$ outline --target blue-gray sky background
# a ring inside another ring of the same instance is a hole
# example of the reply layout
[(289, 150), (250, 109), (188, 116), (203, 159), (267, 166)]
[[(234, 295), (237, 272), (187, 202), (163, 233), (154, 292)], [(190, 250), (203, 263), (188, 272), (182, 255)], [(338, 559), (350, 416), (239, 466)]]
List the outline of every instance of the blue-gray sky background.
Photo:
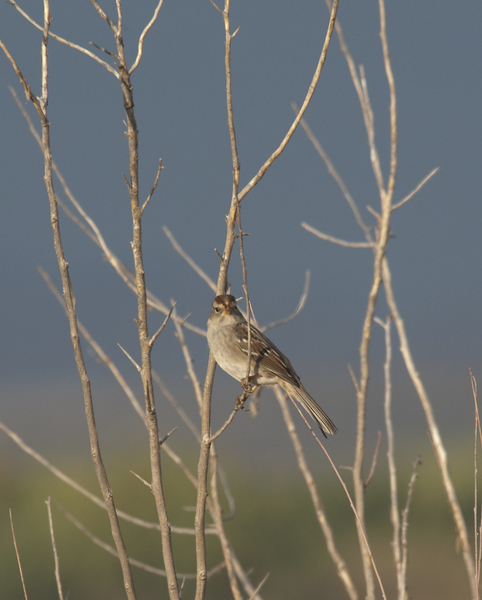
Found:
[[(418, 367), (445, 433), (473, 430), (469, 367), (481, 378), (481, 226), (482, 222), (481, 51), (482, 5), (474, 0), (459, 4), (444, 2), (387, 2), (388, 39), (397, 92), (399, 156), (395, 202), (412, 190), (435, 166), (441, 169), (416, 197), (394, 214), (388, 254), (397, 298)], [(166, 303), (175, 298), (180, 315), (190, 313), (191, 322), (204, 328), (213, 294), (174, 251), (161, 229), (166, 224), (185, 250), (216, 280), (219, 262), (213, 248), (222, 249), (231, 194), (231, 158), (226, 116), (223, 20), (209, 2), (166, 2), (157, 22), (146, 38), (144, 57), (133, 78), (140, 142), (141, 199), (150, 191), (160, 157), (165, 168), (144, 220), (144, 254), (148, 287)], [(348, 451), (353, 445), (355, 398), (346, 364), (358, 371), (358, 350), (372, 271), (371, 251), (341, 248), (315, 238), (299, 226), (303, 220), (331, 235), (354, 241), (364, 241), (346, 202), (301, 129), (265, 176), (243, 202), (243, 222), (250, 294), (259, 323), (264, 324), (292, 313), (301, 293), (306, 269), (311, 271), (311, 290), (305, 309), (295, 321), (269, 334), (290, 358), (308, 388), (336, 422), (341, 432), (333, 443)], [(37, 272), (39, 264), (59, 283), (40, 153), (7, 87), (12, 85), (24, 102), (24, 95), (11, 66), (3, 55), (0, 59), (1, 200), (0, 379), (2, 418), (36, 444), (66, 447), (78, 429), (85, 438), (82, 402), (65, 315)], [(130, 205), (122, 173), (128, 170), (123, 108), (118, 81), (97, 63), (52, 39), (49, 44), (50, 93), (49, 110), (53, 157), (78, 200), (100, 228), (112, 250), (127, 264), (132, 266)], [(234, 112), (243, 188), (279, 143), (294, 118), (290, 103), (303, 101), (321, 50), (329, 18), (324, 2), (232, 2), (231, 29), (240, 28), (232, 47)], [(338, 41), (334, 35), (318, 88), (305, 118), (340, 172), (368, 223), (375, 222), (364, 207), (380, 207), (361, 112)], [(136, 302), (95, 247), (74, 224), (62, 216), (62, 232), (80, 319), (140, 392), (135, 372), (116, 344), (138, 356), (135, 322)], [(389, 161), (388, 93), (379, 38), (378, 3), (342, 0), (338, 16), (355, 63), (364, 65), (374, 112), (377, 141), (386, 180)], [(111, 32), (89, 3), (51, 1), (52, 31), (87, 48), (90, 41), (114, 51)], [(37, 95), (40, 89), (40, 34), (7, 3), (1, 7), (0, 35)], [(127, 401), (84, 344), (101, 428), (113, 438), (125, 435), (125, 421), (133, 418)], [(170, 325), (156, 344), (152, 363), (191, 412), (195, 411), (182, 357)], [(423, 414), (398, 355), (394, 359), (394, 408), (403, 438), (425, 431)], [(275, 443), (281, 419), (270, 395), (265, 393), (258, 427), (241, 414), (232, 426), (233, 445), (249, 432), (250, 442)], [(374, 326), (368, 432), (374, 435), (380, 421), (383, 338), (380, 327)], [(130, 64), (136, 56), (138, 36), (154, 10), (155, 2), (124, 3), (124, 37)], [(215, 424), (227, 416), (238, 390), (237, 384), (218, 372), (214, 400)], [(208, 354), (206, 340), (187, 332), (199, 377), (204, 377)], [(233, 293), (242, 296), (239, 256), (235, 251), (230, 272)], [(40, 3), (25, 2), (24, 8), (41, 23)], [(176, 421), (157, 394), (160, 416)], [(163, 316), (150, 312), (151, 332), (161, 324)], [(376, 313), (383, 319), (388, 312), (381, 297)], [(53, 431), (47, 425), (55, 413), (59, 427)], [(104, 9), (114, 18), (114, 2), (108, 2)], [(34, 109), (25, 103), (36, 124)]]

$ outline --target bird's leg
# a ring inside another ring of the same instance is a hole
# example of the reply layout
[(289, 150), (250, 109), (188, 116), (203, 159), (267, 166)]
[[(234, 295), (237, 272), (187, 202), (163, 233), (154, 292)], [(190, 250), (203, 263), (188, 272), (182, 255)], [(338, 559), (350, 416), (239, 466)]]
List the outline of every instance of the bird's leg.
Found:
[(249, 397), (259, 386), (255, 383), (253, 387), (253, 382), (255, 382), (258, 375), (254, 375), (247, 378), (243, 378), (240, 383), (244, 391), (243, 394), (239, 395), (236, 400), (236, 409), (243, 409), (246, 401)]

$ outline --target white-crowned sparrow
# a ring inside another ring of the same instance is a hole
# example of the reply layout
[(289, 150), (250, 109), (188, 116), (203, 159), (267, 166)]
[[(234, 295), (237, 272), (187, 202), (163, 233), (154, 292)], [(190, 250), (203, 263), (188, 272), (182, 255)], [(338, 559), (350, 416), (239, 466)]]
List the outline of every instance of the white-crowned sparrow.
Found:
[[(287, 357), (260, 331), (251, 324), (251, 354), (250, 381), (254, 387), (280, 385), (288, 395), (298, 401), (301, 405), (313, 418), (323, 433), (335, 434), (338, 430), (330, 419), (305, 389)], [(245, 380), (247, 373), (248, 339), (248, 328), (246, 320), (237, 307), (235, 298), (231, 295), (217, 295), (212, 304), (212, 310), (207, 325), (207, 337), (209, 346), (218, 365), (226, 372), (238, 381)]]

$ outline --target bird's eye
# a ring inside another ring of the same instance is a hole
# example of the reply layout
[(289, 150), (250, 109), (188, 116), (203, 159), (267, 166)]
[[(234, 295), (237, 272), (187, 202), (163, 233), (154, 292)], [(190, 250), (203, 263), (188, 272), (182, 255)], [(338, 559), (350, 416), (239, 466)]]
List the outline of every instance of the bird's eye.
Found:
[(221, 309), (219, 306), (215, 306), (214, 308), (215, 312), (219, 313)]

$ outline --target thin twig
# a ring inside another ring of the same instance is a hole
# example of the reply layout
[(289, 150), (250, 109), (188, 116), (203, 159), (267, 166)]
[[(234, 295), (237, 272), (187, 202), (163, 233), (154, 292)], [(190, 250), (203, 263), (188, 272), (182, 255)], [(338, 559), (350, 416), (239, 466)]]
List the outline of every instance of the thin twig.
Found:
[[(117, 556), (116, 550), (112, 545), (108, 544), (99, 538), (77, 519), (64, 507), (55, 500), (57, 506), (68, 520), (88, 538), (95, 544), (113, 556)], [(160, 576), (166, 577), (166, 571), (129, 557), (130, 564), (147, 572)], [(197, 575), (188, 573), (178, 573), (179, 578), (194, 579)], [(221, 565), (217, 565), (214, 569), (210, 570), (208, 576), (209, 576), (219, 571), (224, 565), (224, 560)]]
[(167, 226), (163, 226), (162, 228), (165, 234), (168, 238), (174, 248), (180, 255), (199, 276), (204, 280), (214, 293), (216, 293), (216, 285), (214, 282), (196, 262), (186, 253), (177, 241), (172, 233)]
[[(314, 134), (305, 119), (302, 119), (300, 123), (304, 130), (308, 138), (312, 143), (314, 147), (324, 162), (330, 175), (334, 178), (348, 203), (354, 215), (356, 221), (367, 236), (369, 230), (362, 218), (354, 200), (342, 178), (337, 171), (328, 155), (322, 147), (319, 141)], [(299, 111), (299, 110), (296, 104), (292, 102), (292, 107), (296, 115)], [(338, 30), (339, 27), (339, 22), (337, 21), (336, 26)]]
[(157, 372), (154, 369), (152, 372), (154, 380), (160, 387), (162, 393), (180, 416), (182, 420), (192, 432), (195, 438), (199, 443), (201, 440), (201, 436), (199, 431), (197, 427), (177, 401)]
[(310, 278), (311, 274), (309, 269), (305, 273), (305, 278), (304, 287), (300, 298), (297, 306), (294, 312), (286, 317), (282, 319), (272, 322), (267, 325), (260, 328), (263, 333), (272, 328), (283, 325), (289, 322), (297, 317), (301, 312), (305, 306), (309, 291), (310, 285)]
[[(194, 368), (193, 360), (191, 356), (190, 351), (185, 339), (183, 328), (183, 323), (179, 318), (173, 319), (176, 330), (176, 336), (181, 346), (189, 378), (191, 382), (199, 408), (201, 409), (202, 405), (202, 392), (200, 383)], [(176, 309), (174, 307), (173, 314), (177, 317)]]
[(211, 455), (210, 459), (211, 463), (210, 494), (212, 498), (212, 508), (210, 511), (215, 525), (217, 529), (223, 553), (227, 573), (234, 600), (244, 600), (241, 592), (234, 568), (230, 545), (223, 526), (223, 518), (222, 509), (219, 497), (217, 481), (218, 469), (218, 459), (214, 444), (211, 444)]
[(240, 202), (261, 179), (276, 159), (283, 151), (288, 143), (301, 120), (309, 104), (317, 86), (326, 57), (335, 24), (339, 0), (334, 0), (331, 9), (330, 18), (322, 50), (315, 72), (305, 98), (297, 115), (278, 148), (272, 154), (262, 166), (257, 173), (243, 189), (238, 196)]
[[(151, 19), (142, 32), (138, 44), (138, 53), (135, 61), (129, 70), (129, 75), (131, 75), (138, 66), (142, 57), (143, 53), (143, 48), (144, 40), (148, 32), (153, 25), (157, 19), (158, 15), (163, 3), (163, 0), (159, 0), (158, 4)], [(145, 206), (144, 204), (143, 210)]]
[(339, 577), (344, 585), (350, 600), (358, 600), (358, 595), (345, 561), (341, 556), (336, 546), (335, 540), (331, 526), (329, 522), (315, 483), (313, 476), (309, 468), (295, 425), (288, 407), (286, 396), (277, 385), (273, 391), (280, 405), (285, 423), (291, 439), (298, 463), (299, 468), (304, 478), (309, 491), (319, 525), (324, 535), (328, 551), (335, 566)]
[(370, 470), (369, 474), (367, 478), (364, 483), (364, 487), (367, 488), (369, 484), (373, 477), (375, 470), (377, 462), (378, 453), (380, 445), (381, 439), (381, 433), (379, 430), (378, 435), (378, 437), (376, 447), (374, 453)]
[(48, 511), (49, 525), (50, 532), (53, 551), (54, 555), (55, 573), (57, 588), (60, 600), (64, 600), (60, 575), (59, 559), (55, 539), (51, 507), (51, 500), (50, 496), (46, 502)]
[(100, 46), (93, 42), (89, 42), (90, 44), (99, 50), (105, 53), (110, 56), (116, 60), (119, 60), (119, 56)]
[(384, 329), (385, 335), (385, 348), (386, 356), (384, 368), (385, 386), (385, 399), (384, 403), (385, 423), (387, 434), (387, 456), (389, 472), (390, 494), (390, 516), (392, 524), (393, 532), (392, 548), (397, 579), (398, 596), (398, 600), (407, 600), (407, 591), (406, 568), (403, 561), (402, 535), (402, 529), (398, 504), (398, 491), (394, 444), (394, 437), (393, 424), (391, 410), (392, 397), (391, 368), (392, 354), (391, 331), (391, 315), (389, 315), (385, 322), (378, 318), (374, 320)]
[[(132, 390), (114, 363), (106, 353), (102, 349), (81, 321), (78, 321), (79, 330), (83, 336), (103, 363), (111, 372), (125, 393), (134, 409), (145, 423), (145, 414), (140, 404)], [(51, 280), (49, 276), (42, 267), (38, 267), (38, 271), (44, 279), (47, 285), (62, 306), (66, 310), (64, 299)]]
[[(119, 73), (110, 65), (88, 50), (49, 31), (49, 36), (57, 41), (70, 47), (88, 56), (103, 66), (119, 80)], [(43, 31), (43, 27), (32, 19), (14, 0), (7, 0), (21, 15), (35, 27), (41, 31)]]
[(388, 261), (385, 256), (383, 263), (383, 280), (387, 303), (396, 326), (400, 344), (400, 351), (404, 360), (406, 368), (421, 402), (427, 421), (430, 436), (442, 479), (454, 520), (456, 529), (461, 545), (462, 552), (471, 590), (472, 600), (477, 600), (478, 593), (475, 583), (475, 568), (472, 557), (467, 528), (465, 521), (449, 469), (447, 455), (433, 411), (431, 403), (420, 376), (417, 370), (412, 356), (404, 323), (395, 300)]
[(149, 346), (151, 349), (155, 342), (166, 326), (170, 318), (176, 303), (174, 301), (171, 305), (171, 308), (168, 314), (165, 318), (163, 322), (160, 327), (152, 337), (149, 342)]
[(426, 175), (412, 191), (400, 201), (392, 206), (392, 211), (396, 210), (415, 196), (422, 188), (441, 168), (437, 167), (432, 170), (428, 175)]
[[(252, 354), (251, 341), (252, 337), (251, 322), (251, 304), (249, 299), (249, 295), (247, 279), (247, 271), (244, 252), (244, 248), (243, 233), (241, 221), (241, 205), (238, 199), (237, 206), (237, 220), (239, 240), (240, 261), (241, 261), (243, 281), (243, 289), (246, 297), (247, 327), (247, 349), (248, 349), (246, 362), (247, 361), (245, 382), (248, 387), (245, 391), (249, 391), (250, 383), (251, 359)], [(235, 196), (237, 199), (237, 188)], [(243, 381), (241, 381), (241, 382), (243, 386)]]
[(481, 564), (482, 556), (482, 507), (480, 514), (480, 521), (479, 523), (478, 512), (477, 487), (478, 483), (477, 478), (477, 451), (478, 443), (482, 441), (482, 436), (480, 418), (478, 407), (477, 394), (477, 382), (473, 374), (471, 369), (469, 369), (472, 390), (474, 402), (474, 419), (475, 423), (474, 444), (474, 559), (476, 583), (477, 590), (479, 589), (480, 583)]
[[(149, 203), (157, 187), (159, 179), (161, 172), (164, 167), (162, 165), (162, 159), (159, 159), (159, 164), (157, 173), (151, 190), (146, 200), (142, 206), (141, 209), (141, 214), (142, 214)], [(162, 2), (164, 0), (161, 0), (161, 4)]]
[[(407, 538), (408, 524), (408, 516), (412, 498), (415, 481), (418, 473), (418, 469), (421, 464), (420, 457), (417, 457), (412, 466), (412, 475), (409, 483), (406, 503), (402, 512), (401, 535), (401, 540), (402, 556), (400, 573), (401, 571), (401, 581), (405, 582), (406, 586), (408, 561), (408, 542)], [(407, 594), (405, 590), (405, 598)]]
[(127, 351), (118, 343), (118, 346), (130, 361), (134, 366), (139, 373), (143, 370), (142, 369), (139, 364), (135, 361)]
[(118, 34), (118, 29), (114, 22), (111, 20), (99, 5), (97, 1), (98, 0), (91, 0), (95, 8), (103, 20), (107, 21), (106, 22), (112, 30), (115, 36)]
[(322, 232), (302, 221), (301, 226), (309, 232), (320, 238), (325, 240), (345, 247), (354, 248), (373, 248), (376, 246), (372, 243), (368, 242), (352, 242), (341, 239)]
[(19, 553), (14, 529), (12, 511), (13, 510), (9, 509), (9, 513), (12, 535), (13, 541), (15, 549), (16, 556), (20, 574), (23, 590), (25, 600), (29, 600), (28, 599), (25, 582), (22, 567)]
[(342, 486), (347, 497), (351, 508), (355, 516), (356, 521), (361, 532), (369, 558), (377, 579), (383, 599), (387, 600), (384, 588), (377, 568), (374, 559), (362, 521), (352, 500), (346, 485), (334, 463), (325, 447), (311, 427), (308, 421), (296, 402), (290, 397), (290, 399), (305, 422), (311, 433), (328, 458), (329, 462)]
[(238, 406), (238, 402), (237, 401), (235, 407), (232, 411), (230, 415), (223, 425), (219, 428), (215, 434), (211, 435), (207, 443), (211, 443), (221, 435), (230, 424), (233, 420), (236, 414), (242, 407), (243, 406)]
[(264, 584), (267, 580), (270, 574), (270, 572), (268, 572), (261, 581), (256, 588), (253, 593), (249, 598), (249, 600), (255, 600), (258, 595), (258, 593), (261, 589)]

